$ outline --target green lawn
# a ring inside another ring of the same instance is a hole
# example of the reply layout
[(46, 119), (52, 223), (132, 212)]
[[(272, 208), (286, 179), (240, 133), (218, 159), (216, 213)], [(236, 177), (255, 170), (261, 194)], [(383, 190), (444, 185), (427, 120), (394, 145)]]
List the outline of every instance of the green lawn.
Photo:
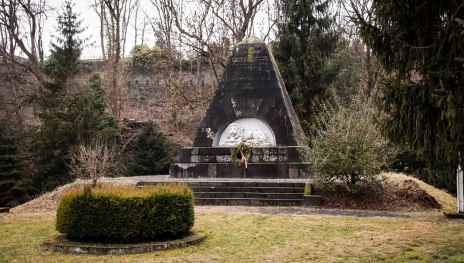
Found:
[(409, 214), (412, 218), (395, 218), (373, 217), (365, 218), (345, 216), (310, 215), (264, 215), (237, 213), (197, 212), (195, 228), (209, 233), (206, 241), (197, 246), (137, 255), (100, 256), (74, 255), (46, 252), (41, 249), (41, 242), (54, 232), (54, 214), (24, 215), (14, 214), (0, 215), (0, 262), (166, 262), (267, 262), (305, 262), (309, 261), (322, 262), (374, 262), (379, 261), (400, 262), (423, 261), (464, 262), (464, 220), (447, 220), (438, 212)]

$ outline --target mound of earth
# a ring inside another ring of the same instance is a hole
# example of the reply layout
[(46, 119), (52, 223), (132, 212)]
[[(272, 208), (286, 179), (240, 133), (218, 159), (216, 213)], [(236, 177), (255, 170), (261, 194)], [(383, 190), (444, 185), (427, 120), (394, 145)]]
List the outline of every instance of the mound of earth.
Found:
[[(344, 209), (364, 210), (387, 211), (425, 211), (429, 210), (440, 209), (444, 206), (449, 207), (453, 207), (455, 203), (455, 199), (450, 195), (418, 180), (401, 174), (384, 174), (389, 179), (383, 181), (380, 187), (374, 187), (363, 189), (355, 194), (349, 193), (343, 185), (336, 185), (328, 189), (319, 189), (316, 186), (314, 194), (322, 195), (322, 201), (321, 208)], [(62, 194), (72, 188), (78, 186), (83, 181), (72, 183), (58, 188), (26, 203), (11, 209), (11, 213), (40, 213), (55, 212)], [(104, 184), (125, 185), (134, 185), (141, 177), (128, 179), (126, 176), (125, 178), (114, 178), (101, 180)]]
[[(11, 209), (10, 212), (15, 213), (47, 213), (54, 212), (57, 210), (62, 194), (76, 187), (81, 187), (83, 181), (77, 181), (72, 183), (59, 187), (52, 191), (44, 194), (30, 201), (18, 206)], [(105, 180), (101, 181), (106, 184), (123, 185), (131, 184), (135, 185), (135, 182), (131, 181), (121, 181)]]
[(407, 179), (400, 183), (392, 181), (386, 180), (380, 185), (362, 188), (357, 193), (351, 193), (342, 185), (334, 185), (333, 187), (316, 190), (315, 193), (322, 196), (321, 208), (340, 209), (370, 210), (385, 211), (423, 211), (437, 209), (441, 209), (442, 205), (431, 195), (421, 188), (417, 182), (411, 179)]

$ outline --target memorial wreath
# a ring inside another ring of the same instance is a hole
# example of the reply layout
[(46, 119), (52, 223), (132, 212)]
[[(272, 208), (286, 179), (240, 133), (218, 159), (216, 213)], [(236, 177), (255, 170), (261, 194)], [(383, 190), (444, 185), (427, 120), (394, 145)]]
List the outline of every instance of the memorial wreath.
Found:
[(247, 145), (245, 143), (241, 143), (231, 148), (230, 153), (231, 151), (231, 160), (234, 165), (238, 166), (242, 165), (243, 161), (242, 162), (241, 154), (243, 154), (245, 156), (246, 160), (249, 160), (251, 155), (251, 148)]

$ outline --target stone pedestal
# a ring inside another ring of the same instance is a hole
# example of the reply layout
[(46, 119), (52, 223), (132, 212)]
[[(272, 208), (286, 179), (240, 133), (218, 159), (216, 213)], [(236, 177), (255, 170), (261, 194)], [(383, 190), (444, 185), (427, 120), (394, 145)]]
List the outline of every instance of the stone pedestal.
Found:
[(198, 178), (202, 177), (209, 178), (261, 178), (265, 179), (276, 178), (303, 178), (308, 176), (310, 172), (309, 168), (309, 164), (300, 158), (308, 148), (297, 146), (275, 147), (259, 147), (251, 148), (251, 155), (248, 163), (248, 167), (245, 171), (243, 166), (236, 166), (231, 163), (230, 148), (224, 147), (197, 147), (183, 148), (181, 151), (180, 162), (170, 166), (170, 171), (171, 176), (177, 178)]

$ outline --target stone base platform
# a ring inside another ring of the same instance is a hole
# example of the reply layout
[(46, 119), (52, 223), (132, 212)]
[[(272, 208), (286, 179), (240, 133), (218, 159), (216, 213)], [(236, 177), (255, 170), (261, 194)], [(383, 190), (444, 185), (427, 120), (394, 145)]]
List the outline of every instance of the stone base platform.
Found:
[(122, 255), (123, 254), (134, 254), (145, 253), (162, 250), (185, 247), (198, 244), (206, 239), (207, 235), (200, 231), (192, 232), (188, 235), (182, 238), (173, 240), (135, 243), (96, 243), (68, 240), (66, 236), (61, 234), (50, 236), (47, 240), (43, 242), (42, 246), (44, 250), (64, 253), (79, 254), (105, 255), (110, 254)]
[(269, 163), (256, 163), (248, 164), (248, 168), (244, 171), (243, 167), (236, 166), (230, 163), (177, 163), (170, 166), (170, 173), (172, 177), (177, 178), (257, 178), (265, 179), (280, 178), (303, 178), (308, 176), (308, 169), (309, 163), (279, 163), (275, 164)]
[(310, 173), (310, 164), (301, 158), (306, 155), (307, 148), (298, 146), (282, 147), (276, 147), (255, 147), (251, 148), (251, 155), (248, 161), (248, 169), (245, 171), (242, 166), (236, 166), (231, 163), (230, 148), (226, 147), (196, 147), (182, 148), (179, 162), (170, 166), (170, 176), (174, 178), (259, 178), (263, 179), (278, 178), (307, 178)]
[(304, 189), (309, 180), (305, 179), (254, 179), (222, 178), (189, 178), (185, 179), (177, 178), (167, 178), (162, 180), (151, 180), (140, 181), (137, 183), (138, 187), (142, 187), (146, 185), (153, 185), (167, 183), (185, 183), (191, 188), (194, 194), (195, 205), (214, 205), (237, 206), (318, 206), (321, 200), (307, 200), (308, 198), (304, 196)]

